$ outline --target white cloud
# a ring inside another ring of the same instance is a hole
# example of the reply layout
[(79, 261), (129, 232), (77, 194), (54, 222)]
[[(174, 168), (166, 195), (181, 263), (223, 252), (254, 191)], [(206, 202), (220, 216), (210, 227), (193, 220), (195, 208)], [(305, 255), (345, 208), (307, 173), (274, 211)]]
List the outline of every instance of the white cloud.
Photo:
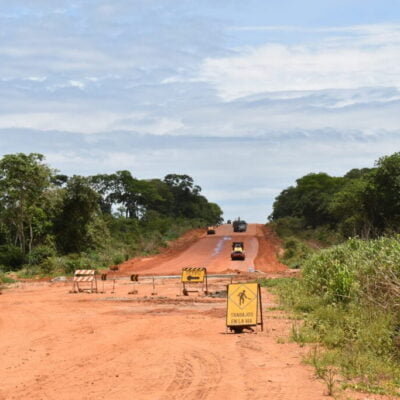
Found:
[(39, 82), (41, 83), (46, 81), (47, 79), (47, 77), (45, 76), (32, 76), (25, 78), (25, 80), (35, 82)]
[[(362, 36), (351, 34), (351, 29), (347, 29), (348, 35), (330, 36), (312, 43), (307, 43), (292, 45), (267, 43), (261, 46), (236, 50), (238, 55), (218, 58), (207, 58), (204, 62), (201, 69), (199, 79), (209, 83), (216, 88), (220, 97), (226, 101), (263, 92), (320, 90), (331, 89), (354, 89), (362, 87), (400, 87), (400, 28), (396, 26), (354, 27), (355, 32), (362, 31)], [(332, 32), (340, 32), (340, 30), (332, 30)]]
[(73, 133), (94, 134), (100, 132), (108, 132), (121, 130), (128, 131), (138, 131), (149, 134), (161, 135), (170, 133), (184, 126), (181, 121), (163, 117), (159, 118), (151, 117), (145, 114), (137, 113), (127, 113), (101, 112), (81, 110), (74, 112), (37, 112), (6, 114), (0, 115), (0, 129), (11, 129), (15, 128), (30, 129), (44, 131), (67, 131)]
[(85, 83), (80, 81), (74, 80), (69, 80), (69, 82), (68, 82), (71, 87), (75, 87), (82, 90), (86, 87)]

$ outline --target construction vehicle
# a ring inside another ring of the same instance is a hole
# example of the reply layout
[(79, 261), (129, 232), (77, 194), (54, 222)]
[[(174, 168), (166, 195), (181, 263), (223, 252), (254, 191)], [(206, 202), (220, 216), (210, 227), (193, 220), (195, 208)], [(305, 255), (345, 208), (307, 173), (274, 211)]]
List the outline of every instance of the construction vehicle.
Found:
[(246, 232), (247, 228), (247, 225), (246, 221), (240, 219), (240, 216), (238, 219), (233, 222), (233, 231), (236, 232)]
[(216, 229), (215, 226), (209, 226), (207, 229), (207, 233), (208, 235), (212, 234), (215, 234), (216, 233)]
[(233, 242), (232, 245), (231, 259), (234, 260), (245, 260), (244, 242)]

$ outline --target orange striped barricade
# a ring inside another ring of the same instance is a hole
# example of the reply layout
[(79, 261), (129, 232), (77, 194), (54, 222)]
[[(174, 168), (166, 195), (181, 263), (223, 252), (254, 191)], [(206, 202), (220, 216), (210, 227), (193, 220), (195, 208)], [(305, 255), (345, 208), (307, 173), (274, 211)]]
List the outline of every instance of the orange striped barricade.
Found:
[[(76, 270), (73, 279), (73, 293), (77, 293), (85, 291), (89, 291), (89, 293), (97, 293), (98, 291), (97, 286), (96, 271), (94, 270)], [(90, 289), (89, 287), (81, 288), (83, 287), (79, 286), (83, 284), (90, 284)]]
[[(192, 268), (188, 267), (189, 268), (183, 268), (182, 271), (181, 280), (183, 287), (182, 289), (183, 295), (187, 296), (189, 292), (198, 292), (200, 291), (193, 288), (191, 290), (187, 289), (186, 285), (189, 284), (189, 285), (202, 283), (201, 289), (207, 296), (208, 292), (207, 269), (203, 267), (196, 268)], [(205, 284), (205, 289), (204, 287)]]

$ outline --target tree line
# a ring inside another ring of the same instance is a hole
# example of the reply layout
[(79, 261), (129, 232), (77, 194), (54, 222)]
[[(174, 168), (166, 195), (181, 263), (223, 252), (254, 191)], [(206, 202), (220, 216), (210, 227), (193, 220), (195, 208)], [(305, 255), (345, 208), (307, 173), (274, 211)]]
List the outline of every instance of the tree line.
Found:
[(145, 239), (174, 236), (170, 229), (180, 226), (194, 227), (222, 222), (222, 211), (218, 205), (210, 202), (201, 194), (201, 190), (189, 175), (169, 174), (163, 179), (136, 179), (127, 169), (110, 174), (100, 174), (89, 176), (68, 176), (60, 174), (45, 163), (45, 156), (35, 153), (28, 154), (18, 153), (3, 156), (0, 160), (0, 266), (17, 269), (24, 264), (38, 264), (52, 257), (93, 252), (118, 241), (124, 241), (128, 247), (138, 249)]
[(269, 218), (272, 221), (281, 221), (286, 220), (301, 229), (313, 229), (324, 227), (337, 231), (344, 237), (359, 237), (367, 239), (400, 232), (400, 153), (395, 153), (389, 156), (385, 156), (376, 161), (372, 168), (352, 169), (342, 177), (334, 177), (322, 172), (308, 174), (296, 180), (296, 185), (288, 187), (277, 196), (273, 205), (273, 211)]

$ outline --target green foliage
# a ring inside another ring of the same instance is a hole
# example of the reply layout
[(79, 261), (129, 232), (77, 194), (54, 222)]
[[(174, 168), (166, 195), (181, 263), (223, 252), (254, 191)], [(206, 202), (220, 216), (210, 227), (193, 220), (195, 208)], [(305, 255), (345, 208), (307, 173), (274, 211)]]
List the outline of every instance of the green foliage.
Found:
[(0, 245), (0, 265), (5, 266), (8, 271), (16, 270), (24, 264), (25, 260), (25, 256), (22, 251), (21, 248), (13, 245)]
[(285, 250), (283, 256), (280, 257), (280, 261), (285, 264), (291, 268), (301, 268), (303, 264), (309, 255), (310, 256), (314, 251), (302, 241), (294, 237), (290, 237), (285, 239), (284, 240), (284, 248)]
[(306, 228), (305, 222), (303, 218), (290, 216), (286, 216), (277, 219), (269, 223), (269, 226), (277, 233), (279, 237), (284, 238), (292, 236), (296, 236), (303, 232)]
[(221, 221), (222, 212), (218, 205), (209, 202), (200, 194), (201, 188), (194, 184), (193, 178), (187, 175), (168, 174), (163, 181), (158, 179), (146, 180), (139, 180), (133, 177), (129, 171), (118, 171), (114, 174), (107, 175), (103, 174), (90, 177), (90, 181), (94, 190), (100, 195), (99, 203), (103, 213), (112, 214), (112, 210), (118, 210), (118, 216), (128, 218), (134, 218), (142, 220), (150, 220), (155, 215), (174, 218), (196, 219), (201, 218), (207, 224), (215, 224)]
[(396, 153), (391, 156), (381, 158), (377, 163), (375, 168), (353, 169), (342, 177), (331, 177), (325, 173), (310, 174), (298, 179), (295, 186), (282, 191), (280, 195), (275, 200), (270, 220), (277, 222), (281, 219), (292, 218), (295, 226), (301, 222), (306, 230), (314, 230), (323, 227), (337, 232), (345, 238), (358, 236), (364, 238), (377, 237), (383, 233), (400, 232), (400, 197), (398, 188), (400, 179), (400, 153)]
[(308, 259), (304, 266), (303, 276), (305, 283), (310, 291), (317, 293), (330, 301), (346, 303), (356, 298), (366, 300), (370, 299), (377, 303), (381, 303), (388, 307), (392, 307), (391, 301), (397, 298), (396, 286), (400, 279), (400, 244), (399, 237), (394, 238), (384, 238), (368, 241), (364, 241), (357, 239), (352, 239), (342, 245), (333, 247), (325, 250)]
[(7, 231), (8, 240), (14, 238), (14, 243), (18, 245), (24, 254), (31, 251), (33, 245), (36, 238), (44, 233), (48, 227), (46, 224), (46, 211), (42, 208), (45, 201), (45, 193), (50, 187), (50, 180), (52, 172), (47, 166), (42, 163), (43, 159), (42, 155), (33, 153), (28, 155), (21, 153), (11, 155), (5, 155), (0, 161), (0, 211), (2, 228), (3, 232)]
[(34, 247), (30, 253), (28, 257), (29, 264), (40, 264), (46, 259), (49, 257), (52, 257), (56, 255), (56, 250), (53, 246), (45, 245), (39, 245), (35, 247)]
[(64, 258), (58, 256), (52, 255), (54, 256), (48, 256), (45, 258), (43, 258), (41, 262), (33, 266), (33, 276), (36, 271), (40, 275), (48, 276), (58, 274), (70, 273), (70, 271), (67, 271), (67, 266)]
[(328, 210), (334, 217), (338, 221), (337, 228), (345, 237), (354, 237), (358, 235), (364, 237), (368, 237), (371, 229), (371, 227), (366, 200), (366, 191), (368, 187), (368, 180), (361, 178), (347, 181), (340, 190), (334, 194), (328, 206)]
[(279, 195), (275, 201), (271, 218), (274, 220), (287, 216), (303, 218), (306, 225), (314, 228), (317, 226), (327, 224), (334, 222), (331, 214), (328, 209), (329, 203), (332, 195), (339, 190), (343, 183), (343, 178), (339, 178), (331, 177), (324, 173), (313, 174), (315, 173), (304, 176), (296, 181), (296, 187), (291, 187), (285, 190)]
[(151, 254), (168, 245), (168, 241), (174, 239), (189, 229), (220, 222), (222, 213), (218, 205), (208, 202), (190, 176), (173, 174), (168, 175), (163, 179), (140, 180), (133, 177), (130, 171), (118, 171), (112, 174), (100, 174), (89, 177), (60, 175), (44, 164), (42, 154), (9, 154), (0, 159), (0, 263), (8, 270), (20, 270), (20, 276), (49, 275), (56, 273), (71, 273), (78, 268), (103, 268), (120, 263), (135, 255), (142, 254)]
[(372, 215), (374, 219), (374, 225), (376, 225), (379, 233), (386, 231), (389, 232), (399, 232), (400, 216), (400, 153), (394, 153), (393, 155), (380, 158), (376, 164), (376, 168), (372, 176), (371, 183), (368, 193), (371, 207), (373, 211)]
[(344, 241), (343, 237), (340, 233), (325, 225), (314, 228), (307, 227), (304, 219), (299, 217), (289, 217), (283, 217), (268, 223), (269, 227), (276, 232), (278, 236), (284, 240), (294, 237), (302, 241), (311, 248), (321, 248), (339, 243)]
[(90, 186), (88, 179), (78, 176), (73, 176), (68, 182), (66, 187), (62, 205), (62, 210), (56, 222), (57, 245), (61, 252), (66, 253), (80, 252), (94, 247), (92, 237), (89, 233), (89, 226), (93, 221), (98, 211), (98, 195)]
[(273, 284), (267, 280), (266, 285), (278, 294), (283, 305), (303, 317), (304, 324), (294, 326), (292, 330), (292, 338), (300, 343), (321, 343), (325, 347), (316, 354), (310, 354), (307, 360), (320, 371), (324, 380), (330, 377), (324, 374), (332, 365), (338, 367), (340, 374), (354, 385), (369, 390), (387, 393), (399, 393), (397, 384), (400, 380), (400, 237), (364, 241), (354, 238), (344, 244), (320, 251), (307, 259), (300, 279), (277, 280)]
[(0, 288), (2, 284), (11, 284), (16, 282), (15, 279), (12, 278), (8, 276), (2, 272), (1, 271), (2, 268), (0, 268)]

